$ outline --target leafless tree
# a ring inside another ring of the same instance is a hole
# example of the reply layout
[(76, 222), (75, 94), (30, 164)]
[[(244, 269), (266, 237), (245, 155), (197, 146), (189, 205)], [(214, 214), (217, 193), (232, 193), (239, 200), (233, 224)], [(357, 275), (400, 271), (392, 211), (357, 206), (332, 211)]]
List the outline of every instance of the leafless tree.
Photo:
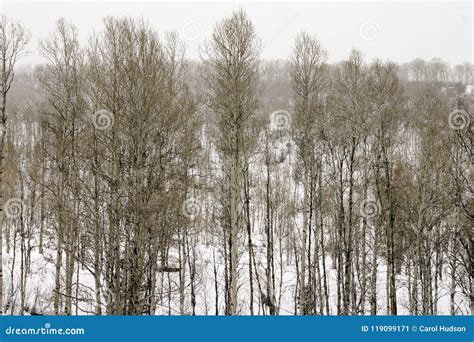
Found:
[(1, 71), (0, 80), (1, 104), (0, 108), (1, 114), (0, 132), (1, 136), (0, 147), (0, 236), (0, 314), (3, 314), (3, 226), (4, 214), (3, 170), (4, 148), (5, 138), (7, 134), (7, 124), (8, 114), (6, 109), (7, 103), (7, 96), (11, 88), (15, 75), (15, 68), (17, 63), (27, 52), (26, 48), (30, 38), (30, 32), (20, 23), (18, 23), (7, 17), (2, 15), (0, 18), (0, 65)]
[(230, 218), (229, 225), (229, 242), (230, 254), (229, 261), (230, 283), (230, 293), (229, 314), (233, 315), (237, 314), (237, 284), (238, 236), (242, 227), (241, 207), (242, 175), (243, 132), (258, 104), (260, 66), (259, 62), (260, 44), (256, 35), (255, 28), (243, 10), (234, 13), (231, 17), (224, 19), (215, 26), (211, 40), (206, 47), (202, 57), (205, 68), (203, 76), (208, 89), (209, 105), (216, 115), (217, 127), (220, 138), (218, 143), (224, 157), (224, 171), (228, 177), (229, 205)]

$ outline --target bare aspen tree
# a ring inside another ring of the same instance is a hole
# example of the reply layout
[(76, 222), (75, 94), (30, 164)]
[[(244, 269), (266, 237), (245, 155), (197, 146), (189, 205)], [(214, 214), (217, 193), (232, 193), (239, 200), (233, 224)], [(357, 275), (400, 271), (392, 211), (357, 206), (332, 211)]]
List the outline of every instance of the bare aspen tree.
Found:
[[(75, 154), (78, 125), (80, 118), (84, 115), (85, 105), (83, 89), (84, 85), (83, 71), (83, 54), (78, 41), (78, 32), (74, 26), (61, 19), (57, 23), (56, 32), (40, 44), (41, 53), (47, 59), (48, 63), (38, 71), (38, 77), (47, 96), (47, 103), (43, 113), (43, 124), (46, 137), (45, 149), (48, 156), (51, 170), (56, 175), (50, 178), (51, 183), (46, 186), (55, 198), (55, 203), (50, 208), (55, 219), (55, 230), (57, 239), (56, 246), (55, 284), (54, 297), (54, 311), (56, 315), (62, 313), (61, 305), (64, 294), (65, 299), (65, 314), (71, 315), (72, 281), (75, 259), (76, 234), (78, 230), (77, 223), (74, 219), (77, 202), (75, 195)], [(63, 266), (63, 250), (66, 254), (66, 292), (62, 292), (61, 270)]]
[[(452, 233), (451, 240), (452, 247), (450, 255), (451, 261), (452, 282), (451, 289), (451, 314), (454, 314), (454, 298), (457, 285), (468, 300), (470, 304), (471, 316), (474, 312), (474, 261), (473, 234), (471, 227), (474, 217), (474, 210), (472, 200), (472, 196), (474, 192), (472, 180), (472, 173), (473, 139), (472, 124), (473, 120), (472, 109), (472, 105), (465, 99), (457, 98), (448, 118), (451, 131), (451, 151), (450, 155), (451, 161), (450, 174), (453, 190), (451, 195), (451, 199), (457, 211), (461, 215), (456, 220), (454, 224), (457, 226)], [(464, 65), (464, 69), (468, 69), (468, 66)]]
[(276, 142), (270, 138), (271, 132), (267, 129), (264, 134), (265, 143), (264, 152), (265, 174), (265, 221), (266, 249), (266, 265), (265, 269), (266, 283), (266, 294), (262, 295), (264, 299), (263, 301), (266, 306), (268, 306), (270, 315), (276, 315), (275, 299), (274, 268), (274, 217), (275, 205), (273, 199), (272, 170), (275, 163), (274, 148), (272, 145)]
[[(253, 223), (255, 219), (252, 214), (252, 205), (259, 200), (255, 199), (255, 202), (251, 193), (252, 177), (252, 165), (251, 160), (255, 153), (258, 153), (258, 146), (259, 146), (262, 124), (253, 118), (253, 124), (247, 126), (244, 132), (245, 138), (243, 142), (244, 146), (243, 161), (243, 192), (242, 196), (244, 215), (244, 219), (247, 235), (248, 253), (249, 275), (249, 294), (250, 292), (249, 305), (250, 315), (254, 315), (254, 276), (258, 279), (257, 266), (255, 262), (255, 247), (252, 239), (253, 227)], [(272, 248), (274, 246), (267, 246), (268, 248)]]
[(396, 269), (401, 260), (397, 259), (397, 246), (398, 236), (396, 230), (396, 211), (397, 201), (396, 197), (394, 176), (395, 156), (397, 143), (396, 138), (400, 113), (403, 110), (402, 105), (402, 89), (396, 73), (396, 66), (391, 63), (385, 65), (377, 60), (370, 68), (369, 84), (370, 98), (372, 102), (372, 107), (373, 113), (370, 119), (370, 126), (375, 134), (375, 150), (376, 158), (374, 167), (379, 171), (383, 173), (383, 178), (382, 182), (385, 183), (383, 191), (383, 196), (377, 196), (382, 199), (380, 206), (388, 209), (385, 234), (387, 253), (387, 277), (389, 285), (387, 295), (387, 299), (389, 310), (386, 310), (392, 315), (397, 315), (396, 284)]
[[(334, 88), (336, 93), (336, 101), (331, 109), (333, 118), (331, 122), (334, 126), (332, 135), (329, 139), (333, 141), (332, 154), (335, 159), (336, 171), (338, 182), (337, 188), (339, 212), (337, 220), (339, 227), (337, 236), (338, 246), (342, 255), (339, 255), (338, 280), (341, 284), (342, 314), (348, 315), (350, 310), (356, 305), (353, 268), (353, 258), (355, 249), (354, 240), (357, 232), (355, 216), (357, 212), (355, 200), (356, 184), (355, 175), (360, 165), (356, 156), (365, 133), (363, 128), (368, 116), (367, 85), (366, 67), (361, 52), (356, 50), (352, 50), (349, 57), (335, 72)], [(348, 179), (347, 183), (343, 179)]]
[(211, 40), (207, 46), (203, 58), (206, 69), (204, 77), (208, 90), (210, 108), (216, 113), (219, 131), (222, 138), (221, 147), (225, 156), (225, 168), (229, 178), (229, 194), (230, 228), (229, 232), (230, 252), (230, 309), (229, 314), (233, 315), (237, 314), (237, 284), (238, 238), (242, 222), (240, 210), (242, 171), (242, 132), (250, 116), (254, 113), (257, 107), (259, 79), (259, 60), (260, 44), (257, 38), (253, 24), (242, 10), (216, 24)]
[[(436, 246), (439, 242), (440, 233), (444, 235), (444, 227), (442, 223), (445, 219), (449, 209), (447, 198), (449, 193), (448, 188), (447, 166), (449, 162), (447, 136), (441, 128), (441, 123), (445, 116), (447, 109), (434, 87), (427, 85), (416, 95), (414, 107), (417, 119), (413, 119), (417, 135), (414, 144), (416, 156), (416, 161), (412, 161), (410, 166), (414, 177), (413, 186), (417, 195), (411, 197), (411, 207), (417, 208), (412, 230), (416, 257), (414, 262), (412, 303), (415, 307), (411, 309), (416, 314), (430, 315), (434, 314), (437, 300), (434, 296), (436, 290), (436, 280), (432, 277), (438, 277), (438, 272), (432, 272), (436, 263)], [(437, 151), (435, 155), (431, 152), (432, 148)]]
[(0, 79), (0, 87), (1, 104), (0, 108), (1, 114), (0, 132), (1, 136), (0, 147), (0, 315), (3, 314), (3, 239), (4, 215), (3, 208), (4, 204), (3, 185), (3, 169), (4, 149), (5, 137), (7, 133), (7, 122), (8, 116), (7, 109), (7, 96), (14, 80), (16, 63), (26, 54), (26, 47), (30, 38), (30, 34), (26, 28), (21, 24), (16, 22), (4, 16), (0, 16), (0, 66), (1, 70)]
[[(94, 250), (95, 290), (96, 312), (101, 312), (103, 294), (108, 294), (105, 305), (107, 314), (122, 314), (124, 305), (121, 295), (122, 287), (119, 249), (120, 245), (120, 214), (119, 200), (124, 197), (124, 191), (120, 185), (122, 181), (122, 170), (118, 152), (122, 148), (120, 142), (120, 128), (122, 124), (122, 111), (123, 105), (122, 98), (126, 97), (124, 87), (121, 85), (125, 76), (122, 68), (125, 63), (123, 25), (117, 20), (107, 17), (104, 21), (105, 27), (101, 33), (91, 38), (88, 51), (88, 81), (90, 85), (92, 106), (95, 114), (91, 119), (91, 126), (94, 144), (94, 152), (96, 162), (92, 166), (93, 175), (97, 190), (94, 196), (95, 225), (94, 238), (101, 237), (95, 243)], [(99, 201), (98, 192), (101, 188), (107, 192), (103, 199), (106, 215), (103, 232), (100, 232), (98, 206)], [(103, 270), (100, 265), (102, 260)]]
[(297, 36), (292, 58), (290, 62), (291, 70), (292, 85), (294, 96), (295, 110), (293, 124), (293, 133), (302, 165), (303, 201), (303, 215), (300, 256), (299, 288), (299, 313), (302, 315), (306, 313), (305, 308), (310, 303), (306, 303), (305, 294), (308, 290), (306, 286), (307, 256), (307, 242), (308, 234), (311, 229), (311, 208), (310, 197), (312, 192), (311, 185), (312, 180), (319, 170), (314, 170), (316, 163), (317, 124), (323, 112), (322, 93), (327, 84), (326, 65), (327, 54), (316, 37), (303, 32)]

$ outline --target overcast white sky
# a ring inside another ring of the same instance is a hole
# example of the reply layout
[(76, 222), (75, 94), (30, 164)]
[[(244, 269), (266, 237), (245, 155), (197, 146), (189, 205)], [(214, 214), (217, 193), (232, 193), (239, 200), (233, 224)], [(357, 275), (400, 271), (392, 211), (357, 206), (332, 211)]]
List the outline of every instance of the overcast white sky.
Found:
[(272, 59), (286, 59), (290, 54), (296, 34), (302, 30), (317, 34), (323, 45), (328, 50), (330, 63), (345, 59), (353, 46), (362, 50), (368, 60), (378, 57), (399, 62), (406, 62), (418, 57), (429, 59), (439, 57), (452, 64), (473, 60), (473, 13), (472, 2), (420, 2), (416, 3), (402, 2), (306, 2), (302, 3), (249, 1), (245, 2), (163, 2), (149, 1), (145, 2), (111, 1), (80, 2), (74, 1), (52, 2), (34, 1), (24, 2), (0, 0), (1, 12), (23, 23), (32, 31), (31, 56), (22, 63), (33, 64), (42, 60), (36, 53), (38, 40), (47, 37), (54, 29), (56, 18), (63, 17), (73, 22), (79, 29), (84, 44), (91, 32), (101, 30), (103, 17), (107, 15), (143, 17), (148, 19), (159, 32), (176, 31), (187, 41), (187, 55), (191, 58), (198, 58), (198, 46), (209, 37), (215, 22), (241, 7), (245, 9), (254, 23), (258, 34), (264, 43), (263, 58)]

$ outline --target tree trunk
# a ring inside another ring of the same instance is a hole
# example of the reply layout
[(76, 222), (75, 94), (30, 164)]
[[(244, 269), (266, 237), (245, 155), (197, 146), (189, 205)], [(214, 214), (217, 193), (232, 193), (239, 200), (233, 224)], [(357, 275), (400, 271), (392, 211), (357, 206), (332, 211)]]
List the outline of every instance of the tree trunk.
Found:
[(299, 295), (299, 315), (305, 315), (306, 300), (305, 296), (306, 286), (305, 282), (306, 274), (305, 276), (306, 266), (306, 245), (308, 225), (309, 225), (308, 218), (308, 212), (309, 204), (308, 206), (309, 196), (309, 176), (308, 171), (305, 170), (303, 186), (304, 187), (303, 208), (303, 221), (301, 241), (300, 258)]

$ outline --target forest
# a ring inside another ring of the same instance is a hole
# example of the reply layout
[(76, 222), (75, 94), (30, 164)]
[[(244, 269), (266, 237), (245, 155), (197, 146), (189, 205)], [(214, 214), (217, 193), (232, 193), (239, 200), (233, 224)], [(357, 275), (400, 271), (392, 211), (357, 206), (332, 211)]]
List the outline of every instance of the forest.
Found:
[[(56, 30), (34, 47), (28, 27), (12, 18), (0, 16), (0, 187), (0, 314), (15, 315), (474, 315), (473, 150), (474, 66), (468, 62), (452, 66), (438, 58), (399, 63), (379, 59), (369, 60), (355, 47), (342, 62), (328, 63), (328, 53), (313, 31), (298, 33), (287, 60), (262, 60), (263, 45), (251, 20), (241, 9), (218, 21), (200, 48), (198, 61), (187, 58), (185, 41), (176, 33), (164, 33), (142, 18), (105, 16), (101, 30), (90, 35), (86, 44), (81, 43), (77, 27), (64, 19), (57, 19)], [(45, 63), (20, 68), (18, 63), (32, 50), (39, 51)]]

